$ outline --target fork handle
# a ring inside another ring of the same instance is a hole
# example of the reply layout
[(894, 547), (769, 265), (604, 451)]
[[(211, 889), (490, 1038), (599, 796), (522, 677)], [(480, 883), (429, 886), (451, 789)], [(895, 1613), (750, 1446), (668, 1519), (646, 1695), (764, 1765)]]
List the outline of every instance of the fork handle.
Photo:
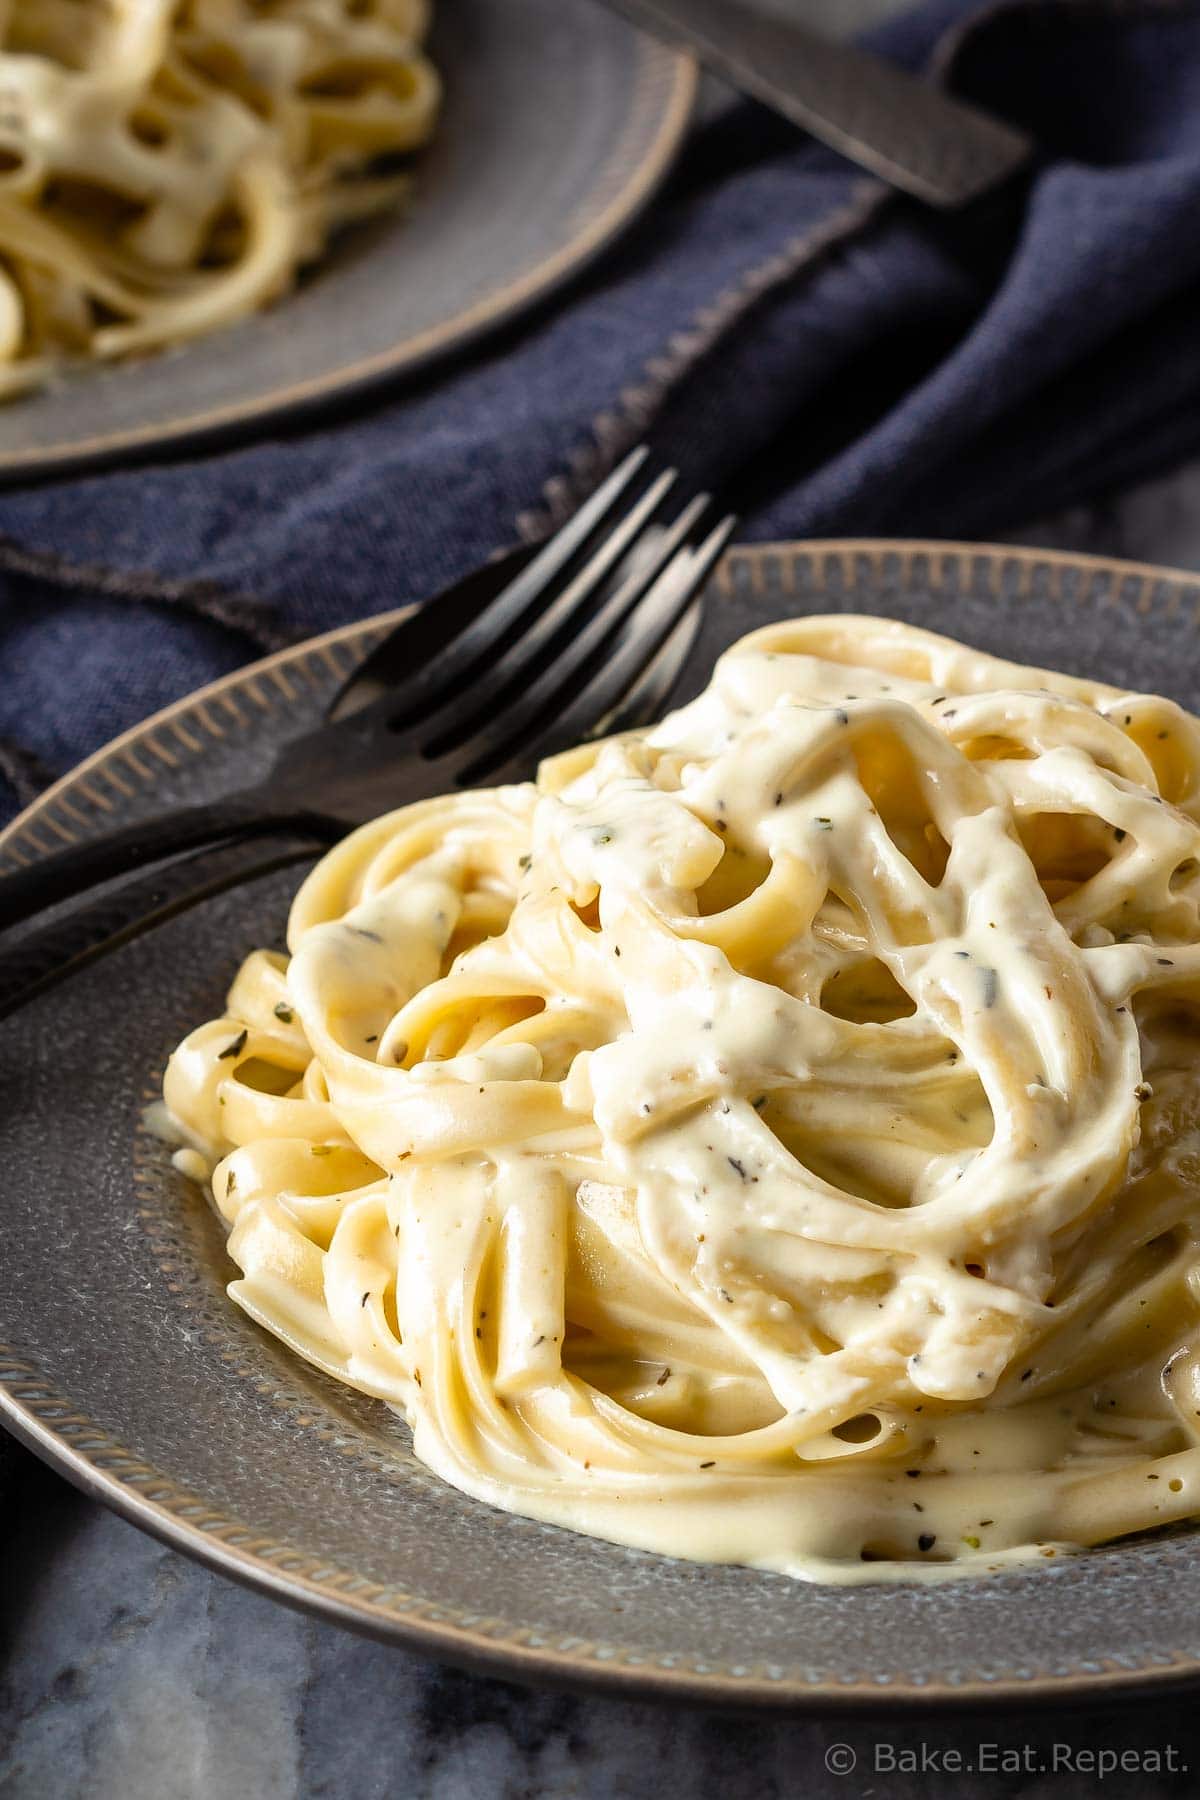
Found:
[(183, 852), (299, 830), (321, 842), (331, 842), (346, 832), (345, 824), (323, 815), (264, 808), (262, 797), (249, 792), (139, 821), (91, 841), (84, 841), (0, 878), (0, 931), (7, 930), (38, 913), (106, 882)]
[(51, 923), (32, 925), (0, 943), (0, 1024), (16, 1011), (100, 959), (145, 936), (204, 900), (301, 862), (310, 862), (323, 854), (323, 848), (304, 835), (281, 834), (269, 842), (246, 839), (198, 849), (156, 865), (154, 871), (96, 891), (56, 913)]

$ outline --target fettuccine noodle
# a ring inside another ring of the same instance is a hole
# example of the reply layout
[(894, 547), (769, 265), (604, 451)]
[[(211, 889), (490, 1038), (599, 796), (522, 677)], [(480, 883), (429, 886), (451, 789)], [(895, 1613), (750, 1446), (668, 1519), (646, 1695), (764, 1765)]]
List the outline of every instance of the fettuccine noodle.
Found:
[(770, 626), (723, 655), (705, 694), (649, 731), (589, 745), (543, 765), (537, 783), (422, 802), (364, 826), (328, 854), (302, 886), (289, 918), (290, 957), (258, 951), (236, 976), (225, 1016), (191, 1033), (167, 1067), (166, 1104), (209, 1164), (245, 1311), (323, 1371), (404, 1411), (419, 1455), (449, 1483), (500, 1507), (635, 1546), (830, 1580), (944, 1575), (1055, 1555), (1200, 1513), (1200, 724), (1170, 701), (1006, 663), (894, 621), (832, 616)]
[(371, 175), (377, 160), (412, 150), (428, 139), (438, 106), (439, 80), (419, 48), (426, 24), (426, 0), (0, 0), (0, 397), (38, 384), (65, 358), (107, 358), (179, 342), (240, 317), (280, 295), (338, 225), (393, 204), (406, 185), (402, 174)]

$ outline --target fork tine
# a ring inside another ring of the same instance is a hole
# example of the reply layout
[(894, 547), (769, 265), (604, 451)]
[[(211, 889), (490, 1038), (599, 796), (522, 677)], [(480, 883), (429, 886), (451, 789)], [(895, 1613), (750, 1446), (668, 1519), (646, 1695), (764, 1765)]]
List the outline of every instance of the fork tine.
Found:
[[(615, 649), (589, 683), (577, 692), (555, 722), (546, 742), (559, 749), (607, 732), (613, 715), (635, 682), (644, 674), (704, 586), (736, 523), (735, 515), (727, 515), (713, 528), (698, 548), (682, 551), (667, 568), (636, 613), (627, 620)], [(548, 753), (539, 744), (538, 755)]]
[[(705, 581), (737, 521), (730, 515), (713, 529), (698, 548), (680, 548), (649, 586), (618, 619), (607, 617), (604, 630), (592, 634), (584, 657), (570, 653), (545, 671), (537, 686), (537, 707), (531, 703), (503, 716), (503, 742), (469, 744), (464, 748), (471, 759), (456, 777), (462, 785), (493, 776), (496, 769), (510, 763), (523, 764), (595, 733), (597, 719), (605, 722), (659, 653)], [(688, 510), (693, 523), (700, 509), (696, 502)], [(603, 652), (603, 660), (593, 673), (586, 672)], [(539, 730), (548, 717), (554, 722)]]
[(645, 726), (659, 717), (679, 680), (695, 643), (703, 615), (702, 595), (697, 593), (661, 648), (600, 727), (605, 735), (620, 733)]
[(445, 643), (465, 629), (534, 558), (539, 547), (521, 543), (496, 555), (423, 604), (412, 606), (402, 620), (381, 634), (365, 658), (354, 666), (326, 705), (326, 720), (338, 724), (361, 713), (395, 691), (398, 682), (442, 648)]
[[(488, 738), (502, 731), (506, 738), (537, 717), (551, 693), (562, 688), (572, 669), (581, 668), (603, 639), (647, 589), (683, 543), (708, 502), (703, 495), (689, 503), (671, 527), (643, 535), (622, 529), (621, 552), (630, 551), (630, 567), (606, 593), (602, 585), (616, 558), (606, 553), (592, 562), (550, 610), (556, 614), (553, 631), (540, 633), (545, 615), (516, 642), (489, 677), (486, 704), (456, 692), (449, 710), (426, 721), (436, 736), (423, 747), (427, 759), (439, 758), (478, 734)], [(530, 639), (538, 639), (529, 655), (523, 653)], [(655, 485), (665, 491), (664, 481)]]
[(497, 645), (526, 612), (553, 591), (553, 585), (611, 513), (645, 461), (649, 451), (643, 445), (634, 450), (501, 592), (469, 622), (452, 634), (415, 668), (407, 666), (388, 693), (393, 714), (407, 725), (426, 715), (432, 706), (442, 703), (450, 689), (457, 690), (494, 656)]
[[(709, 503), (707, 496), (697, 496), (659, 538), (646, 558), (635, 557), (631, 568), (569, 639), (561, 640), (553, 657), (506, 707), (483, 713), (477, 708), (466, 729), (443, 737), (426, 751), (427, 756), (445, 756), (461, 770), (465, 766), (472, 769), (507, 757), (515, 744), (535, 740), (546, 719), (586, 678), (593, 662), (625, 620), (644, 599), (684, 547), (698, 519)], [(453, 779), (465, 779), (455, 771)]]
[(553, 643), (566, 637), (576, 622), (587, 619), (613, 570), (619, 568), (624, 557), (640, 550), (638, 542), (676, 480), (676, 472), (668, 469), (656, 479), (620, 523), (608, 532), (585, 563), (568, 581), (566, 586), (487, 669), (486, 696), (482, 703), (473, 685), (457, 684), (442, 702), (420, 713), (427, 757), (435, 757), (505, 711), (511, 694), (516, 705), (521, 692), (536, 678), (553, 651)]
[(532, 763), (590, 737), (614, 735), (647, 726), (663, 714), (665, 705), (682, 672), (698, 634), (703, 616), (703, 593), (694, 593), (665, 642), (611, 714), (593, 730), (587, 729), (568, 740), (559, 731), (517, 753), (507, 762), (487, 770), (487, 780), (492, 785), (529, 780)]

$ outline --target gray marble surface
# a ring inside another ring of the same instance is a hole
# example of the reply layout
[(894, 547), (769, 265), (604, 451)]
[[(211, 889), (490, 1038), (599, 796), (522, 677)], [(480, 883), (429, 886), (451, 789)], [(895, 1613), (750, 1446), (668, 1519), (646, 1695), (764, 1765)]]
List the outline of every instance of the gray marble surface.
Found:
[[(971, 1794), (1153, 1796), (1200, 1791), (1200, 1710), (1182, 1696), (1105, 1705), (1076, 1714), (974, 1713), (951, 1719), (738, 1721), (686, 1711), (537, 1692), (455, 1672), (305, 1618), (194, 1565), (79, 1495), (22, 1451), (0, 1487), (0, 1800), (315, 1800), (322, 1796), (411, 1800), (660, 1800), (701, 1793), (727, 1800), (773, 1800), (774, 1796)], [(1116, 499), (1012, 534), (1010, 539), (1200, 568), (1200, 467), (1199, 463)], [(1095, 1755), (1127, 1756), (1103, 1780)], [(854, 1773), (837, 1772), (853, 1755)]]

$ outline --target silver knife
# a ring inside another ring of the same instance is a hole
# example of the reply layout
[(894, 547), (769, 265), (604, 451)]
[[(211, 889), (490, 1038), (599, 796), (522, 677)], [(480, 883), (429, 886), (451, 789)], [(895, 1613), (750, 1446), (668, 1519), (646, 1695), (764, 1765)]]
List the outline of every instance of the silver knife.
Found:
[(691, 50), (702, 64), (890, 184), (942, 209), (958, 208), (1011, 177), (1032, 158), (1033, 140), (1015, 128), (862, 50), (827, 39), (798, 20), (771, 16), (740, 0), (605, 0), (606, 4), (652, 34)]

